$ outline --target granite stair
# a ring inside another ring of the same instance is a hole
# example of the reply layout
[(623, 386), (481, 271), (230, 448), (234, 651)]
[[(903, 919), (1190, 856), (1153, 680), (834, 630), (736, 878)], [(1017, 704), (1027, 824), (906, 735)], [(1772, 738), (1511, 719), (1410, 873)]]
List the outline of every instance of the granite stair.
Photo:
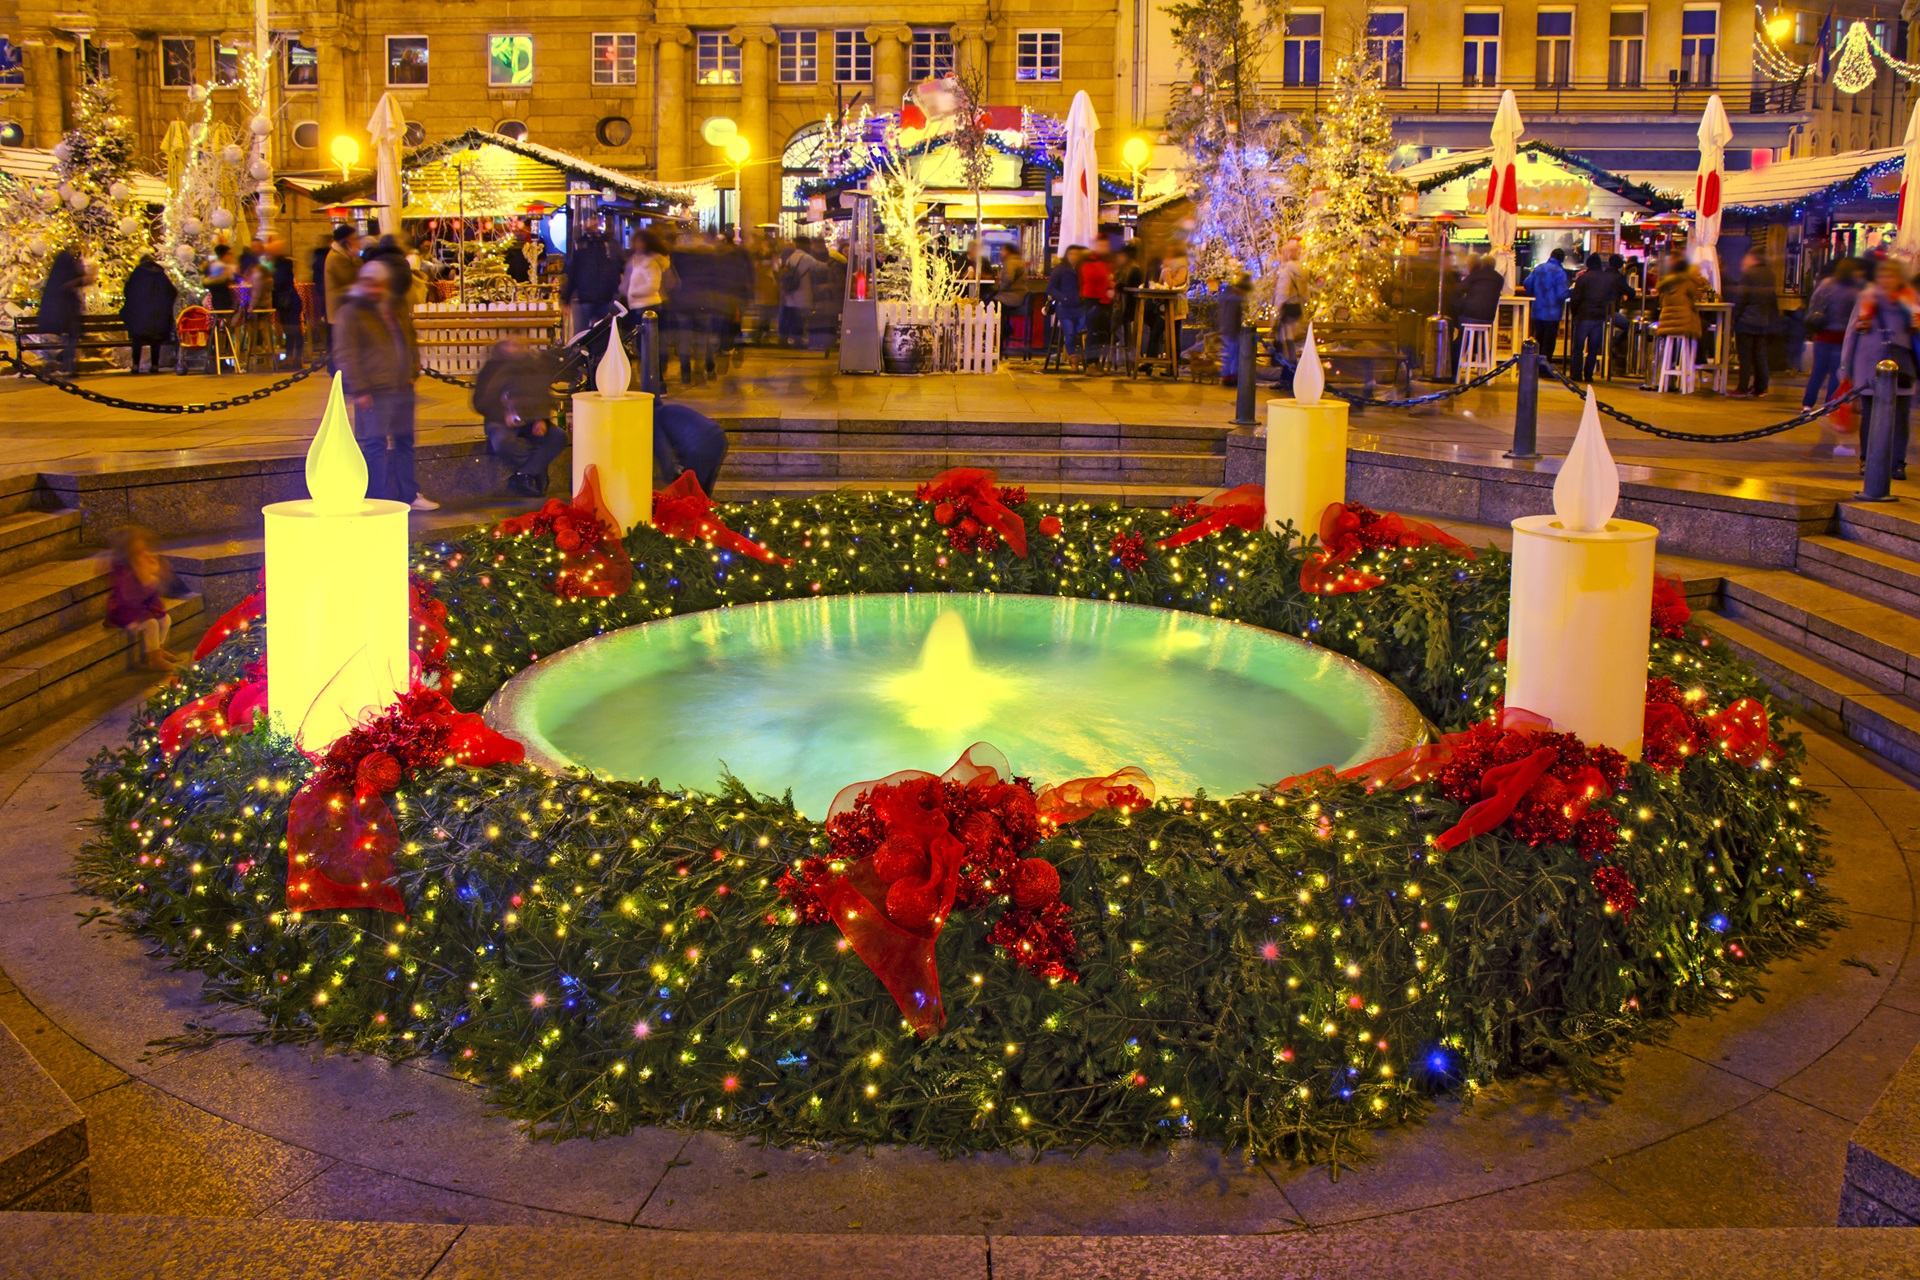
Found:
[(1807, 717), (1842, 733), (1911, 772), (1920, 772), (1920, 519), (1890, 507), (1842, 502), (1830, 532), (1801, 537), (1793, 568), (1730, 572), (1723, 581), (1719, 607), (1701, 618), (1757, 669), (1779, 695)]

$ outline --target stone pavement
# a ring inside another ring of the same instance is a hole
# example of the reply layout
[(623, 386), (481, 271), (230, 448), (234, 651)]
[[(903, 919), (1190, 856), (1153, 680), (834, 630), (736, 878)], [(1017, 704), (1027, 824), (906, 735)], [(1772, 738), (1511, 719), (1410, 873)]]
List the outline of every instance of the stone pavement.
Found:
[(68, 869), (91, 812), (77, 773), (93, 751), (120, 738), (135, 681), (128, 680), (0, 748), (0, 1017), (88, 1117), (95, 1211), (277, 1220), (339, 1220), (656, 1230), (987, 1239), (995, 1254), (1016, 1238), (1134, 1235), (1245, 1237), (1355, 1226), (1397, 1232), (1631, 1228), (1815, 1228), (1835, 1223), (1847, 1138), (1920, 1039), (1920, 964), (1915, 887), (1920, 871), (1920, 792), (1842, 742), (1812, 734), (1807, 782), (1832, 800), (1825, 822), (1836, 833), (1834, 889), (1849, 903), (1850, 923), (1823, 948), (1775, 968), (1766, 1001), (1740, 1001), (1712, 1017), (1683, 1019), (1664, 1042), (1626, 1056), (1617, 1098), (1575, 1095), (1548, 1078), (1517, 1078), (1468, 1109), (1443, 1104), (1428, 1123), (1381, 1135), (1373, 1158), (1332, 1177), (1322, 1168), (1249, 1167), (1215, 1149), (1191, 1144), (1163, 1152), (941, 1159), (916, 1150), (778, 1151), (711, 1135), (652, 1129), (601, 1142), (535, 1143), (487, 1112), (482, 1095), (429, 1060), (405, 1063), (248, 1042), (251, 1014), (202, 1005), (198, 975), (177, 971), (93, 915), (98, 904), (72, 890)]

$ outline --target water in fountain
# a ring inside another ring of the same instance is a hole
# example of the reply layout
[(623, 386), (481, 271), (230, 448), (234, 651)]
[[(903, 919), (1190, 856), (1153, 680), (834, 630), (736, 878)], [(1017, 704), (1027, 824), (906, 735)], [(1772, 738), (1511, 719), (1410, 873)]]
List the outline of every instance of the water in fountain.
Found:
[(953, 730), (971, 732), (990, 723), (997, 706), (1028, 695), (1030, 682), (1020, 676), (977, 664), (964, 617), (948, 609), (940, 613), (929, 630), (915, 668), (880, 680), (881, 695), (896, 705), (908, 725), (926, 731)]

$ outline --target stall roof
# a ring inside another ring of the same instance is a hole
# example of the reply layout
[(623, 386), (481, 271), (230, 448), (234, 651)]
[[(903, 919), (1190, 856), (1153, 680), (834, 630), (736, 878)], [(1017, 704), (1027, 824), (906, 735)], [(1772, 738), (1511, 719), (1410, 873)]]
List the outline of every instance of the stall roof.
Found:
[[(1851, 193), (1842, 191), (1858, 180), (1870, 178), (1877, 172), (1898, 172), (1902, 167), (1903, 148), (1890, 147), (1779, 161), (1761, 168), (1726, 174), (1721, 187), (1725, 207), (1756, 210), (1787, 207), (1815, 198), (1845, 195), (1855, 198), (1869, 198), (1873, 193), (1866, 191)], [(1692, 193), (1688, 194), (1687, 207), (1693, 207)]]
[[(1516, 151), (1546, 156), (1586, 174), (1594, 184), (1622, 198), (1650, 209), (1663, 210), (1679, 207), (1679, 197), (1673, 193), (1630, 176), (1603, 169), (1575, 153), (1542, 141), (1524, 141)], [(1489, 167), (1492, 160), (1491, 146), (1456, 151), (1400, 168), (1395, 174), (1419, 192), (1428, 192)]]
[[(27, 183), (50, 185), (57, 182), (57, 161), (50, 150), (30, 148), (0, 148), (0, 172)], [(146, 204), (163, 205), (169, 195), (165, 184), (159, 179), (144, 173), (130, 171), (127, 181), (135, 198)]]
[[(495, 146), (523, 160), (552, 167), (570, 178), (580, 179), (635, 201), (664, 206), (694, 204), (709, 184), (661, 182), (600, 165), (556, 149), (476, 128), (454, 137), (404, 153), (401, 161), (403, 171), (434, 163), (476, 144)], [(342, 182), (332, 182), (309, 190), (314, 199), (325, 205), (372, 192), (375, 177), (370, 173)]]

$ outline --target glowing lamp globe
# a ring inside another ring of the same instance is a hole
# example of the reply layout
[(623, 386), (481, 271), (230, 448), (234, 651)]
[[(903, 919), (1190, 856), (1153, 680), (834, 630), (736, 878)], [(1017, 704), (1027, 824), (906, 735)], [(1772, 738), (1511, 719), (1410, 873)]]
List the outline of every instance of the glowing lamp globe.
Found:
[(1151, 156), (1151, 144), (1143, 137), (1135, 136), (1127, 139), (1122, 148), (1122, 160), (1128, 168), (1137, 170), (1145, 167)]
[(269, 709), (307, 752), (323, 751), (337, 738), (382, 710), (408, 687), (411, 671), (408, 572), (408, 505), (366, 497), (369, 473), (348, 418), (340, 377), (336, 374), (325, 412), (306, 459), (307, 499), (272, 504), (264, 508), (268, 642)]
[(743, 164), (749, 157), (751, 153), (751, 146), (747, 138), (737, 133), (725, 142), (724, 153), (726, 157), (732, 164), (737, 165)]
[(349, 135), (342, 134), (334, 137), (330, 144), (329, 153), (334, 163), (344, 168), (351, 168), (360, 159), (361, 149), (356, 139)]
[(738, 132), (736, 123), (728, 117), (711, 117), (704, 122), (702, 128), (702, 138), (708, 145), (723, 148)]

